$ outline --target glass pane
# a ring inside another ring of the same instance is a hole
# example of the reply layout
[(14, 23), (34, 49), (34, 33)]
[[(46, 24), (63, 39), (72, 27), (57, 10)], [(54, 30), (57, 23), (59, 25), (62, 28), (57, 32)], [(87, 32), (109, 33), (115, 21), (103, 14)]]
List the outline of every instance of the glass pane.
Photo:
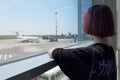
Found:
[(78, 21), (77, 16), (78, 18), (77, 5), (77, 0), (0, 0), (0, 45), (0, 64), (6, 63), (8, 62), (17, 60), (32, 56), (47, 52), (47, 50), (53, 47), (64, 47), (76, 44), (78, 35), (77, 33), (78, 29)]
[(78, 8), (78, 22), (79, 20), (78, 24), (78, 28), (79, 38), (78, 36), (79, 40), (80, 41), (90, 40), (92, 39), (87, 36), (86, 35), (83, 31), (82, 26), (82, 21), (84, 12), (92, 5), (92, 0), (78, 0), (78, 5), (79, 3)]

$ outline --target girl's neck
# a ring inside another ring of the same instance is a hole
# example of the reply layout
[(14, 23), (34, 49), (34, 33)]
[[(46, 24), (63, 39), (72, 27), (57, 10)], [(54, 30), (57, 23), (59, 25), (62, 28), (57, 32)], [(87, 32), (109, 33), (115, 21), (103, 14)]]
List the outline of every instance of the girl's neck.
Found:
[(98, 37), (94, 36), (93, 39), (94, 42), (97, 43), (102, 43), (107, 45), (110, 46), (110, 44), (107, 38), (108, 37)]

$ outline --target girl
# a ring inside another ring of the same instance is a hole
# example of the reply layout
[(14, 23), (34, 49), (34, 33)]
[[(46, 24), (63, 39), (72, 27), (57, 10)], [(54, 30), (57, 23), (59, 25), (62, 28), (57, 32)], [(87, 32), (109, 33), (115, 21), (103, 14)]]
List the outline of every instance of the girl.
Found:
[(109, 42), (107, 38), (115, 35), (114, 26), (113, 16), (111, 11), (109, 7), (105, 5), (93, 5), (86, 11), (84, 15), (82, 24), (83, 28), (83, 31), (89, 36), (93, 39), (94, 43), (95, 44), (90, 45), (90, 46), (73, 49), (67, 49), (59, 48), (51, 49), (48, 51), (48, 55), (56, 61), (56, 62), (64, 73), (72, 80), (116, 80), (116, 65), (115, 54), (113, 48)]

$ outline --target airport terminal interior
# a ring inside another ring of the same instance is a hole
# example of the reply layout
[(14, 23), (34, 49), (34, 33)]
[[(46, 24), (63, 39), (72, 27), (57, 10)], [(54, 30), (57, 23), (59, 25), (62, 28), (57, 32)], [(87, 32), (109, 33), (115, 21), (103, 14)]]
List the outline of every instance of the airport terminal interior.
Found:
[(116, 34), (114, 37), (110, 37), (109, 40), (115, 49), (117, 65), (117, 80), (120, 80), (120, 27), (120, 0), (1, 0), (0, 3), (0, 18), (1, 16), (0, 23), (0, 75), (0, 80), (70, 80), (61, 70), (56, 64), (54, 60), (49, 57), (47, 53), (49, 49), (61, 47), (62, 48), (73, 48), (84, 47), (93, 44), (92, 39), (85, 34), (82, 29), (82, 20), (84, 12), (92, 5), (99, 4), (103, 4), (108, 5), (111, 9), (113, 13)]

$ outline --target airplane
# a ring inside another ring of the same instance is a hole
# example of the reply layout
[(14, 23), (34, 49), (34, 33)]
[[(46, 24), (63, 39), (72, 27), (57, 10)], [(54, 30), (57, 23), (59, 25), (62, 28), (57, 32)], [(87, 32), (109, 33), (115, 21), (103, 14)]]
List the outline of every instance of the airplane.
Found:
[(39, 42), (39, 38), (37, 37), (32, 37), (21, 35), (20, 36), (19, 32), (15, 32), (16, 34), (17, 39), (21, 39), (22, 44), (23, 43), (30, 42), (34, 42), (38, 43)]

